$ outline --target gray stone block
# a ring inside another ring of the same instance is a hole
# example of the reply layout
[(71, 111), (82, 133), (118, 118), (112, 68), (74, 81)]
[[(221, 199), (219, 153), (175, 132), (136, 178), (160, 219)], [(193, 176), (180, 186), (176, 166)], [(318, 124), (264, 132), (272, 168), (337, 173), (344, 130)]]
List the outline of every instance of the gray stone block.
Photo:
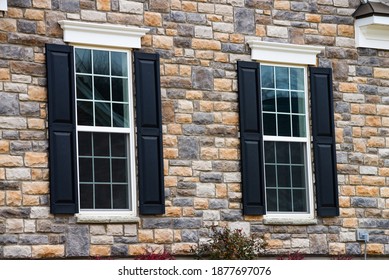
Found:
[(255, 25), (254, 14), (254, 10), (245, 8), (235, 8), (234, 11), (234, 21), (235, 32), (245, 34), (255, 34)]
[(66, 241), (65, 246), (66, 256), (89, 256), (89, 251), (90, 247), (89, 242), (89, 230), (87, 225), (83, 226), (77, 225), (79, 226), (69, 226), (66, 233)]
[(18, 115), (19, 113), (19, 102), (18, 95), (16, 94), (0, 92), (0, 101), (1, 99), (0, 106), (0, 114), (3, 115)]
[(178, 148), (179, 158), (182, 159), (198, 159), (199, 157), (199, 142), (198, 138), (194, 137), (179, 137), (178, 140)]

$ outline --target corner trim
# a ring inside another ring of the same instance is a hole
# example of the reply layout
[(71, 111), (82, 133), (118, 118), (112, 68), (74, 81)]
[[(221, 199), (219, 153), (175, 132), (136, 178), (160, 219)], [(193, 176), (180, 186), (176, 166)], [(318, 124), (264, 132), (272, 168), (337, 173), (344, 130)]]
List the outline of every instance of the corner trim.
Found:
[(247, 42), (252, 50), (251, 54), (251, 58), (262, 62), (285, 63), (291, 64), (308, 65), (316, 65), (317, 62), (316, 56), (326, 48), (322, 46), (317, 46), (301, 45), (280, 43), (263, 41), (252, 39)]
[(94, 23), (65, 20), (61, 20), (59, 23), (64, 32), (63, 38), (65, 42), (92, 45), (112, 47), (131, 48), (141, 48), (141, 37), (145, 35), (150, 29), (131, 26), (125, 26), (109, 24), (98, 24)]
[(380, 49), (389, 50), (389, 17), (379, 16), (371, 16), (366, 18), (356, 19), (355, 22), (355, 41), (356, 47), (360, 47)]

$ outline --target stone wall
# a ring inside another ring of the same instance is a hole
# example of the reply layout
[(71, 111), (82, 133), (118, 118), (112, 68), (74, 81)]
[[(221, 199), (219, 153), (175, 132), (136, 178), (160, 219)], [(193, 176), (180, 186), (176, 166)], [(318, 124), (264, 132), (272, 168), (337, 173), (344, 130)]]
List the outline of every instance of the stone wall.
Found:
[[(355, 49), (353, 20), (351, 15), (360, 4), (359, 0), (280, 1), (264, 0), (202, 0), (194, 1), (172, 0), (8, 0), (8, 10), (0, 18), (0, 246), (0, 258), (49, 258), (133, 255), (143, 251), (146, 245), (180, 254), (187, 254), (192, 246), (208, 236), (207, 226), (215, 224), (261, 234), (267, 242), (269, 254), (278, 254), (294, 250), (313, 255), (364, 254), (364, 245), (356, 241), (356, 228), (368, 229), (370, 234), (368, 253), (379, 255), (389, 254), (389, 218), (387, 177), (389, 173), (389, 52), (370, 49)], [(160, 53), (163, 114), (163, 132), (166, 198), (166, 215), (142, 218), (138, 224), (77, 224), (73, 215), (53, 215), (49, 213), (47, 114), (47, 99), (44, 43), (62, 43), (62, 31), (57, 22), (63, 19), (148, 27), (151, 31), (142, 38), (142, 50)], [(273, 41), (298, 44), (324, 45), (327, 49), (319, 55), (319, 65), (333, 68), (340, 203), (340, 216), (336, 218), (318, 218), (318, 225), (264, 225), (261, 217), (241, 216), (240, 162), (236, 67), (236, 60), (251, 60), (247, 40), (253, 37)]]

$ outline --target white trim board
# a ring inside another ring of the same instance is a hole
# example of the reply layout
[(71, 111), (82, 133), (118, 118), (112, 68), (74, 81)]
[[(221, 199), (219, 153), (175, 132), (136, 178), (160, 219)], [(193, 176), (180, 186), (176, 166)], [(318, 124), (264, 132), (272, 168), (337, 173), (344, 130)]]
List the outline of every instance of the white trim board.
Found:
[(0, 11), (7, 11), (7, 0), (0, 0)]
[(321, 46), (300, 45), (271, 42), (256, 40), (250, 40), (247, 42), (252, 50), (251, 54), (251, 58), (262, 62), (283, 63), (291, 64), (306, 65), (317, 65), (317, 60), (316, 58), (319, 53), (325, 49), (325, 47)]
[(89, 45), (95, 45), (108, 47), (125, 48), (141, 48), (141, 37), (145, 35), (150, 29), (131, 26), (127, 26), (108, 24), (98, 24), (94, 23), (65, 20), (62, 20), (58, 22), (64, 31), (64, 35), (63, 37), (65, 42)]
[(379, 16), (372, 16), (355, 20), (355, 39), (356, 47), (362, 47), (369, 48), (382, 49), (389, 50), (389, 17)]

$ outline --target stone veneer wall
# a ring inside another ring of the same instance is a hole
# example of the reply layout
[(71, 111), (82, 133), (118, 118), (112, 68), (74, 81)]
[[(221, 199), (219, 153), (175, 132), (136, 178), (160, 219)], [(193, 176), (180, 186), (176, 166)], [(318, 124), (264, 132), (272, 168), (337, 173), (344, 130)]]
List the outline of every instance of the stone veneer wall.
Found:
[[(351, 15), (360, 4), (359, 0), (277, 1), (265, 0), (202, 0), (194, 1), (172, 0), (8, 0), (8, 11), (0, 15), (0, 258), (51, 258), (101, 256), (127, 256), (141, 252), (146, 245), (171, 251), (175, 254), (184, 254), (201, 239), (208, 236), (206, 226), (214, 224), (224, 225), (263, 235), (268, 244), (268, 252), (274, 255), (295, 249), (303, 253), (324, 255), (347, 254), (363, 254), (363, 244), (356, 242), (355, 229), (362, 228), (370, 230), (369, 254), (389, 255), (389, 189), (386, 185), (389, 168), (389, 52), (370, 49), (355, 49), (353, 21)], [(142, 40), (142, 50), (161, 53), (161, 70), (166, 198), (166, 212), (165, 216), (141, 217), (140, 224), (77, 224), (73, 215), (50, 215), (49, 208), (47, 117), (47, 101), (44, 44), (48, 42), (62, 43), (62, 31), (57, 22), (63, 19), (141, 26), (152, 28)], [(320, 65), (333, 67), (340, 202), (340, 217), (334, 218), (318, 219), (318, 224), (305, 226), (279, 225), (264, 225), (261, 217), (241, 216), (241, 207), (236, 60), (250, 60), (250, 51), (245, 41), (250, 37), (297, 44), (325, 45), (327, 50), (319, 56)]]

